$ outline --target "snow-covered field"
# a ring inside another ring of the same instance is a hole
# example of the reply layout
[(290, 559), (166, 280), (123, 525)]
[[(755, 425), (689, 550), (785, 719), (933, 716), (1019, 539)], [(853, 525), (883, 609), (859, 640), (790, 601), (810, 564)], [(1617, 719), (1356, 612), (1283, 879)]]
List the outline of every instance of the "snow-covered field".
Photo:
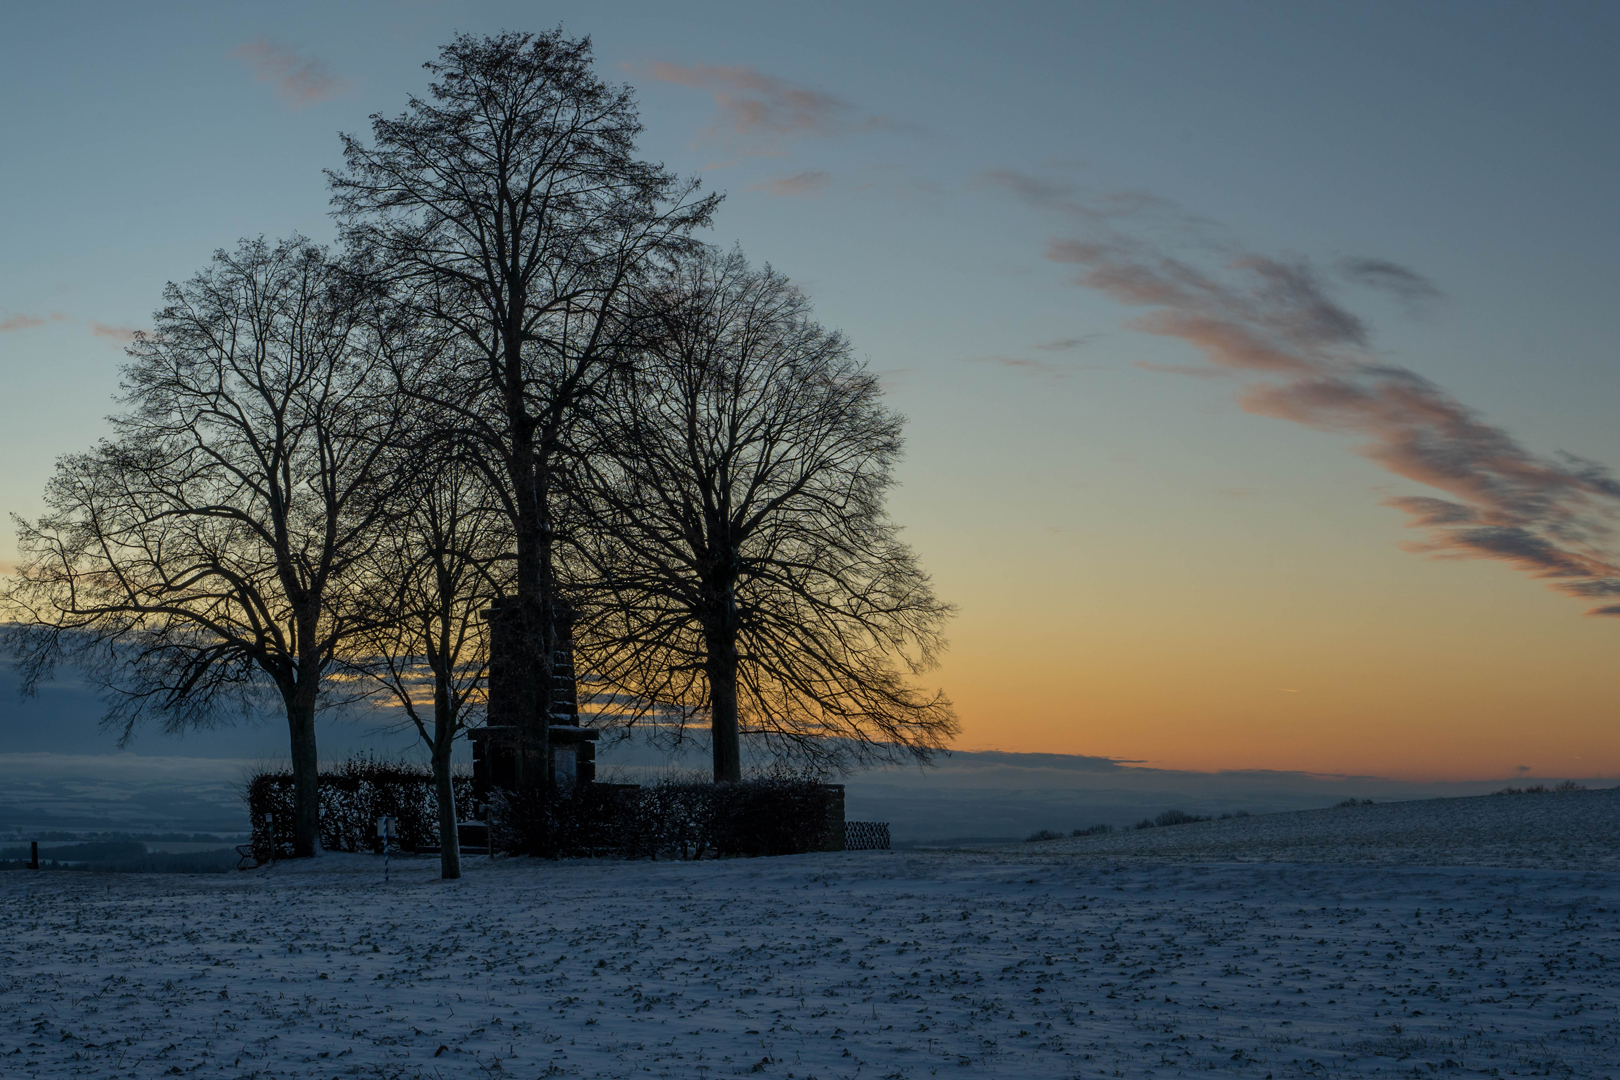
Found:
[[(1479, 815), (1582, 813), (1600, 835), (1619, 802), (1600, 793), (1425, 804), (1451, 824), (1404, 856), (1339, 863), (1190, 861), (1185, 852), (1085, 851), (1081, 841), (964, 852), (862, 852), (694, 864), (584, 862), (555, 864), (473, 858), (462, 882), (440, 883), (433, 859), (394, 860), (389, 882), (377, 857), (339, 856), (222, 878), (13, 872), (0, 877), (6, 927), (0, 952), (0, 1076), (724, 1077), (1123, 1076), (1620, 1076), (1620, 873), (1574, 854), (1565, 866), (1514, 866), (1466, 823)], [(1246, 818), (1261, 858), (1266, 830), (1293, 828), (1292, 858), (1324, 849), (1351, 811), (1321, 813), (1318, 826)], [(1158, 830), (1161, 840), (1205, 827)]]
[(1211, 862), (1286, 861), (1320, 863), (1442, 866), (1456, 865), (1620, 871), (1620, 787), (1599, 790), (1407, 801), (1263, 815), (1052, 841), (1038, 845), (1047, 854), (1154, 858)]

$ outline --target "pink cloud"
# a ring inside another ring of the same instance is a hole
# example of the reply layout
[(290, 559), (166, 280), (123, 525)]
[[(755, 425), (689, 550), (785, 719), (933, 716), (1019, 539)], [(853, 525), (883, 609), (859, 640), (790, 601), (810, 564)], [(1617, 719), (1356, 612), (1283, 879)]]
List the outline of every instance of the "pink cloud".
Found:
[[(1584, 599), (1620, 598), (1620, 546), (1615, 543), (1616, 522), (1620, 520), (1620, 480), (1601, 465), (1566, 455), (1549, 458), (1534, 453), (1431, 381), (1375, 355), (1365, 323), (1335, 300), (1326, 277), (1304, 259), (1279, 259), (1223, 248), (1208, 249), (1202, 262), (1169, 252), (1154, 243), (1107, 229), (1101, 239), (1057, 239), (1048, 248), (1049, 259), (1078, 268), (1075, 282), (1146, 312), (1130, 324), (1145, 332), (1185, 342), (1201, 352), (1210, 366), (1183, 373), (1231, 373), (1249, 378), (1239, 400), (1245, 411), (1362, 439), (1357, 451), (1388, 471), (1437, 493), (1387, 499), (1423, 537), (1408, 547), (1434, 556), (1495, 560), (1544, 580), (1557, 591)], [(1387, 260), (1356, 259), (1340, 266), (1344, 279), (1384, 290), (1409, 307), (1443, 298), (1425, 277)], [(1620, 603), (1594, 608), (1591, 614), (1620, 615)], [(1220, 261), (1205, 266), (1211, 251)]]
[(710, 133), (723, 133), (740, 140), (773, 143), (778, 139), (804, 136), (823, 137), (900, 126), (885, 117), (858, 117), (850, 103), (831, 93), (800, 86), (745, 65), (684, 65), (655, 60), (644, 67), (646, 74), (659, 81), (709, 91), (717, 109), (717, 119)]
[(764, 182), (749, 185), (743, 190), (752, 191), (764, 191), (776, 196), (789, 197), (818, 197), (825, 192), (830, 182), (830, 174), (820, 171), (806, 171)]
[(121, 344), (128, 344), (134, 341), (138, 330), (134, 328), (121, 327), (105, 324), (91, 320), (88, 325), (95, 336), (105, 338)]
[(0, 321), (0, 332), (7, 332), (33, 328), (44, 325), (48, 322), (68, 321), (68, 316), (58, 312), (52, 312), (46, 317), (23, 314), (18, 314), (7, 317)]
[(257, 81), (272, 86), (279, 97), (294, 108), (302, 108), (332, 98), (346, 89), (349, 83), (335, 77), (321, 60), (301, 55), (262, 36), (232, 49), (232, 56), (243, 61), (249, 67)]

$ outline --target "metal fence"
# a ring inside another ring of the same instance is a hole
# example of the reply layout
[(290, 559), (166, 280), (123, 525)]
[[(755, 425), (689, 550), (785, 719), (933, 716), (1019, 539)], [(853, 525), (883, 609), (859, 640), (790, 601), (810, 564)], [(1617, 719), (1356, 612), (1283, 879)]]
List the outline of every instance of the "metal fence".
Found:
[(844, 828), (845, 850), (887, 850), (891, 847), (889, 822), (871, 822), (845, 821)]

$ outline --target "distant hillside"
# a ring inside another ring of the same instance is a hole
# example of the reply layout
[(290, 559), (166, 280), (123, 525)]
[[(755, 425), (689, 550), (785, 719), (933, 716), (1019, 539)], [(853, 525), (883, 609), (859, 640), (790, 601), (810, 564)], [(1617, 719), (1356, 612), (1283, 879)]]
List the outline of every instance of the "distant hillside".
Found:
[(1620, 872), (1620, 787), (1598, 790), (1510, 794), (1349, 806), (1119, 831), (1101, 835), (1023, 843), (1020, 851), (1067, 858), (1144, 859), (1205, 862), (1280, 862), (1377, 865), (1502, 867)]

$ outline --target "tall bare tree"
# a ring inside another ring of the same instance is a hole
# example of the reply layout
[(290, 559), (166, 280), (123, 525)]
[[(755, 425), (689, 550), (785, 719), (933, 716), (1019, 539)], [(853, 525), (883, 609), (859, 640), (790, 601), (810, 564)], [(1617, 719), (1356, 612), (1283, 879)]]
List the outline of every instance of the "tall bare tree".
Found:
[(634, 321), (628, 297), (658, 262), (691, 248), (690, 232), (711, 217), (717, 199), (697, 197), (697, 185), (634, 157), (641, 127), (630, 90), (603, 82), (593, 71), (589, 39), (568, 39), (560, 32), (455, 38), (426, 69), (432, 74), (429, 99), (410, 98), (408, 112), (395, 118), (373, 115), (371, 143), (344, 136), (345, 169), (330, 174), (335, 210), (353, 242), (380, 254), (418, 312), (457, 341), (425, 370), (402, 373), (406, 392), (429, 400), (471, 439), (512, 524), (515, 552), (513, 583), (532, 668), (523, 677), (525, 743), (544, 760), (558, 601), (554, 558), (556, 490), (570, 417), (619, 357)]
[(138, 722), (152, 716), (171, 732), (278, 705), (288, 723), (296, 799), (295, 851), (307, 857), (320, 849), (316, 725), (326, 674), (363, 623), (353, 602), (356, 573), (381, 534), (394, 476), (383, 464), (401, 417), (385, 364), (390, 337), (367, 286), (302, 237), (272, 245), (258, 239), (216, 254), (209, 267), (182, 285), (169, 284), (153, 333), (138, 335), (123, 373), (122, 412), (111, 418), (114, 435), (87, 453), (63, 457), (45, 492), (48, 513), (35, 523), (17, 521), (23, 562), (4, 600), (15, 623), (7, 643), (21, 659), (28, 693), (64, 659), (83, 668), (109, 699), (108, 723), (121, 726), (126, 740)]
[(580, 639), (592, 668), (608, 687), (685, 718), (706, 713), (710, 724), (716, 782), (741, 776), (740, 733), (834, 766), (903, 754), (925, 761), (958, 727), (945, 696), (918, 691), (905, 678), (933, 667), (950, 607), (939, 600), (884, 509), (901, 445), (901, 418), (883, 407), (877, 381), (853, 356), (845, 338), (814, 323), (807, 299), (773, 270), (753, 271), (741, 255), (706, 252), (685, 262), (651, 298), (654, 313), (635, 366), (614, 379), (614, 395), (592, 416), (593, 452), (584, 459), (603, 526), (580, 536), (577, 549), (596, 571)]
[[(411, 723), (430, 752), (437, 799), (443, 879), (460, 878), (461, 870), (451, 756), (455, 743), (480, 715), (489, 663), (489, 631), (483, 615), (502, 590), (509, 573), (509, 522), (489, 496), (483, 475), (456, 454), (454, 442), (436, 440), (411, 447), (403, 464), (412, 480), (401, 489), (398, 525), (376, 546), (365, 581), (372, 622), (349, 662), (356, 674), (379, 682)], [(430, 418), (417, 417), (418, 430), (431, 429)]]

